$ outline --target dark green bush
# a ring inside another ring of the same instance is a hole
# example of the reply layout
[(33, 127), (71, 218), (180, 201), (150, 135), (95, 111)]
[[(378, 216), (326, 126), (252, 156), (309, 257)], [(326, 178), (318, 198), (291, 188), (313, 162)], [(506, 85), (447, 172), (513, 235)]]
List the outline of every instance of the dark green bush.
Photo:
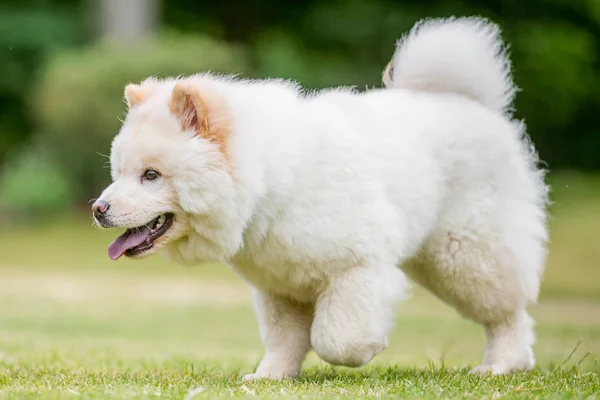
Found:
[(109, 154), (111, 140), (118, 131), (120, 124), (119, 119), (124, 114), (123, 89), (127, 83), (139, 81), (151, 75), (160, 77), (190, 74), (209, 70), (217, 72), (243, 72), (247, 70), (246, 56), (239, 48), (203, 37), (193, 36), (165, 36), (127, 47), (114, 44), (101, 44), (81, 50), (59, 53), (49, 64), (34, 100), (40, 133), (37, 138), (38, 144), (46, 150), (52, 159), (66, 173), (74, 188), (73, 195), (82, 200), (98, 195), (110, 178), (105, 155)]

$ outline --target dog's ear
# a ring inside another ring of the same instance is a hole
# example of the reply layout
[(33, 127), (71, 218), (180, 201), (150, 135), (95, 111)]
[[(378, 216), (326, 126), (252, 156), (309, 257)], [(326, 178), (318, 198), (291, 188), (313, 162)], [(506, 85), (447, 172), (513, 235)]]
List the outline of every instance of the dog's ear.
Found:
[(146, 94), (140, 85), (134, 84), (130, 84), (125, 87), (124, 96), (127, 103), (129, 109), (143, 102), (146, 98)]
[(174, 87), (169, 105), (171, 110), (179, 120), (183, 131), (191, 130), (199, 134), (208, 134), (209, 128), (207, 113), (207, 109), (198, 89), (190, 83), (186, 82), (179, 82)]
[(223, 155), (226, 163), (228, 161), (228, 148), (227, 144), (230, 134), (230, 120), (227, 113), (227, 108), (220, 96), (208, 88), (199, 89), (196, 84), (188, 81), (181, 81), (176, 84), (173, 90), (169, 105), (171, 111), (177, 118), (181, 125), (183, 131), (193, 131), (199, 136), (219, 146), (220, 150)]

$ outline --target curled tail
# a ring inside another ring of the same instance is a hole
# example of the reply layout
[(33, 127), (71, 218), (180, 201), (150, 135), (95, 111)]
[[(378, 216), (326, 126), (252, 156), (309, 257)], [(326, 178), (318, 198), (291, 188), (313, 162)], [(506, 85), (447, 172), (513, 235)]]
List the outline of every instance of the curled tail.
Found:
[(384, 72), (383, 81), (386, 87), (392, 87), (431, 92), (450, 92), (464, 95), (499, 113), (508, 114), (511, 110), (511, 104), (516, 91), (512, 78), (509, 58), (500, 36), (500, 31), (498, 26), (482, 18), (470, 17), (466, 18), (435, 19), (420, 21), (410, 32), (398, 42), (394, 55)]

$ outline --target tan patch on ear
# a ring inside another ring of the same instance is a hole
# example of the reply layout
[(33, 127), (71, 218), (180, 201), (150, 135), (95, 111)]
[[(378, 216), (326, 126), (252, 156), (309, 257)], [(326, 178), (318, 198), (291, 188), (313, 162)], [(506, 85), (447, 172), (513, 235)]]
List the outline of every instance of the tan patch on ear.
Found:
[(126, 86), (124, 94), (128, 107), (131, 108), (143, 102), (147, 98), (146, 94), (140, 85), (134, 84), (130, 84)]
[(190, 83), (184, 82), (175, 84), (169, 104), (170, 110), (177, 116), (181, 123), (181, 128), (185, 131), (190, 130), (194, 131), (198, 134), (203, 136), (209, 132), (209, 126), (207, 116), (207, 109), (201, 96), (198, 89)]
[(176, 115), (181, 124), (181, 129), (185, 131), (192, 130), (198, 135), (215, 143), (219, 146), (226, 162), (228, 162), (227, 143), (230, 133), (230, 126), (226, 108), (224, 102), (214, 93), (207, 88), (200, 89), (195, 83), (183, 81), (176, 84), (173, 90), (169, 105), (171, 112)]

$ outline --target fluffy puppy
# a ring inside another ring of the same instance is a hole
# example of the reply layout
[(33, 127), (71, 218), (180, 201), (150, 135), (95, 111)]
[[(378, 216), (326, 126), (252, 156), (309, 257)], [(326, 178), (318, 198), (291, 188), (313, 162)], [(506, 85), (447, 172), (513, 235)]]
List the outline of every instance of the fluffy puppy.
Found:
[(510, 65), (495, 25), (478, 17), (423, 21), (401, 40), (383, 78), (386, 88), (359, 93), (348, 89), (336, 89), (308, 95), (292, 83), (280, 80), (252, 81), (204, 74), (174, 79), (149, 79), (125, 89), (129, 111), (111, 150), (112, 182), (92, 208), (99, 226), (128, 229), (109, 247), (109, 257), (146, 257), (160, 250), (182, 263), (198, 263), (211, 260), (228, 264), (253, 287), (255, 307), (267, 355), (248, 379), (295, 377), (310, 348), (331, 365), (362, 366), (386, 347), (398, 301), (406, 295), (408, 276), (465, 316), (485, 326), (487, 344), (482, 364), (472, 371), (499, 373), (529, 369), (534, 365), (532, 321), (525, 308), (537, 299), (546, 253), (546, 213), (547, 191), (536, 155), (524, 132), (524, 125), (511, 119), (510, 109), (515, 89), (511, 80)]

